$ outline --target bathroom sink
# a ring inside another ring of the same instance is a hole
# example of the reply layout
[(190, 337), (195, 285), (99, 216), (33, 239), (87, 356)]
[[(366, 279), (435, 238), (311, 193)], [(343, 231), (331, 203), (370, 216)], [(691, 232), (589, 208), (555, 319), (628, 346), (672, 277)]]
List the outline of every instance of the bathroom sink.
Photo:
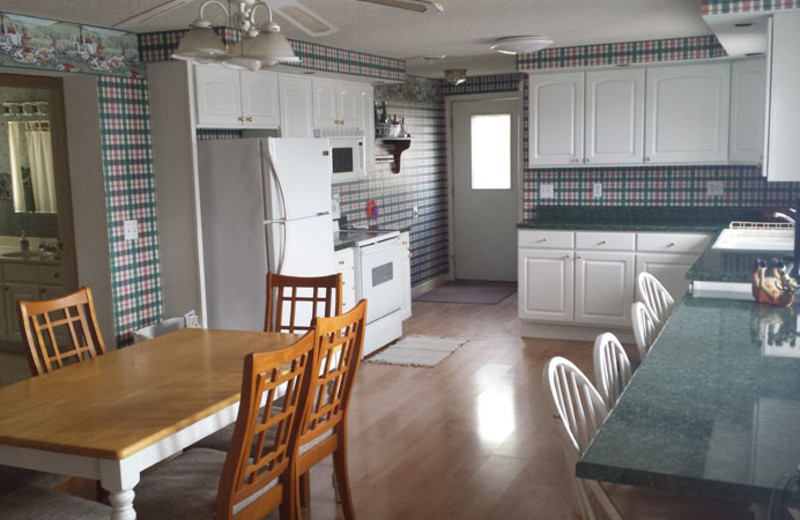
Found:
[(15, 251), (2, 254), (2, 257), (7, 258), (14, 258), (36, 260), (47, 260), (56, 259), (56, 254), (48, 252), (42, 251), (30, 251), (26, 252), (20, 251)]
[(711, 249), (724, 250), (753, 251), (775, 251), (788, 252), (793, 251), (794, 245), (794, 230), (790, 229), (724, 229), (719, 236), (713, 245)]

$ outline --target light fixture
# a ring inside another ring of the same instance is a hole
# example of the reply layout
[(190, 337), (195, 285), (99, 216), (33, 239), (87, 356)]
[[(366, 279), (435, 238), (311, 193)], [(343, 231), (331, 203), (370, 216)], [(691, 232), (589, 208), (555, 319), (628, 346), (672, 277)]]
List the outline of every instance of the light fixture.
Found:
[(533, 53), (543, 49), (553, 44), (553, 40), (551, 38), (539, 36), (520, 36), (514, 37), (502, 38), (496, 41), (491, 47), (491, 49), (505, 54), (524, 54)]
[[(208, 0), (200, 7), (200, 18), (192, 23), (188, 32), (184, 34), (178, 48), (172, 57), (178, 59), (206, 63), (210, 61), (216, 61), (233, 68), (255, 70), (270, 68), (281, 62), (300, 62), (299, 58), (294, 53), (288, 41), (280, 32), (280, 27), (273, 21), (271, 7), (263, 0), (239, 0), (236, 4), (240, 10), (236, 13), (232, 13), (218, 0)], [(234, 20), (238, 21), (241, 34), (241, 40), (234, 45), (230, 54), (222, 41), (214, 32), (210, 23), (204, 17), (204, 9), (211, 4), (219, 6), (225, 13), (229, 21)], [(269, 21), (265, 27), (259, 27), (255, 18), (257, 7), (265, 6), (269, 14)]]
[(451, 85), (457, 87), (467, 81), (467, 69), (448, 69), (443, 72), (445, 72), (445, 81)]

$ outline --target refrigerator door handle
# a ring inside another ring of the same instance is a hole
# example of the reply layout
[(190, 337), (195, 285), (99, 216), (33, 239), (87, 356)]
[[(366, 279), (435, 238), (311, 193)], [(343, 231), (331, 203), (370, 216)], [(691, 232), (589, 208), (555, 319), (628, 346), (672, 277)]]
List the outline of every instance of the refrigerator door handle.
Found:
[(276, 263), (277, 269), (276, 267), (277, 274), (283, 274), (283, 266), (284, 260), (286, 256), (288, 237), (289, 235), (285, 220), (267, 220), (264, 225), (280, 225), (284, 226), (283, 240), (281, 242), (281, 249), (279, 257)]

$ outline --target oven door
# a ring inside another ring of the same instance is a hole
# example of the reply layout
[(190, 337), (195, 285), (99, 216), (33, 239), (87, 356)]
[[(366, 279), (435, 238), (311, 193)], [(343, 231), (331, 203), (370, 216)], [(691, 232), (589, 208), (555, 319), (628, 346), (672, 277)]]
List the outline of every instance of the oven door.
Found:
[(359, 247), (360, 265), (359, 275), (360, 279), (361, 297), (367, 299), (367, 314), (366, 321), (369, 323), (400, 310), (402, 297), (402, 288), (400, 284), (400, 268), (399, 261), (403, 251), (399, 237), (392, 238), (372, 244)]

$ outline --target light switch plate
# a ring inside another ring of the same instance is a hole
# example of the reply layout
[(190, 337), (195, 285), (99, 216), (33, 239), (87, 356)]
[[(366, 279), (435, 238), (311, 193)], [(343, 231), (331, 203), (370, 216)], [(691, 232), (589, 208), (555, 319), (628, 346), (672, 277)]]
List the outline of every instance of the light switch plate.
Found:
[(139, 237), (138, 220), (125, 220), (124, 223), (124, 238), (126, 241), (133, 240), (137, 240)]
[(554, 184), (550, 183), (541, 183), (540, 186), (540, 199), (551, 199), (555, 197), (554, 192)]
[(707, 188), (706, 197), (720, 197), (724, 196), (724, 181), (706, 181)]
[(594, 183), (593, 184), (593, 198), (601, 198), (603, 194), (602, 185), (602, 183), (596, 182)]

